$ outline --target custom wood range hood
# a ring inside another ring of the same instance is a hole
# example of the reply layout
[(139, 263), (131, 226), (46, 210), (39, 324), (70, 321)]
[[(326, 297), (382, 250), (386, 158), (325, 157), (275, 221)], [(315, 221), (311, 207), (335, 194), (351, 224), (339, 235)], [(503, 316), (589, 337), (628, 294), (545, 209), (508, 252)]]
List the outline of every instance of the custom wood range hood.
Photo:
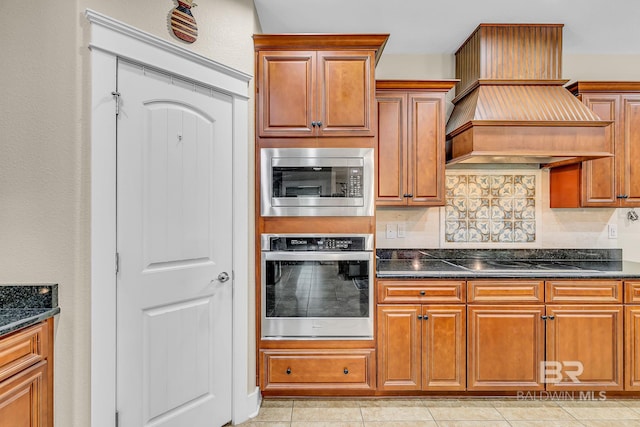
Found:
[(447, 165), (487, 163), (531, 163), (545, 167), (559, 166), (596, 158), (613, 156), (612, 121), (603, 121), (562, 86), (569, 80), (561, 80), (562, 44), (562, 24), (481, 24), (456, 52), (456, 78), (461, 80), (456, 86), (456, 97), (453, 101), (454, 109), (447, 124)]

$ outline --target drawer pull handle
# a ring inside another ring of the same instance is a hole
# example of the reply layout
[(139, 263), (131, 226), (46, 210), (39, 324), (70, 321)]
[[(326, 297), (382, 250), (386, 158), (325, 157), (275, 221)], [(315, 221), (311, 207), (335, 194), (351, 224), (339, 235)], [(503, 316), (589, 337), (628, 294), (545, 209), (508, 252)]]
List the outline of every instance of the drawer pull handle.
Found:
[(422, 296), (426, 295), (426, 293), (423, 289), (422, 291), (421, 289), (420, 294)]
[(289, 375), (291, 374), (291, 368), (287, 368), (286, 370), (286, 374)]
[(348, 368), (344, 368), (343, 372), (344, 372), (345, 375), (349, 373), (349, 372)]

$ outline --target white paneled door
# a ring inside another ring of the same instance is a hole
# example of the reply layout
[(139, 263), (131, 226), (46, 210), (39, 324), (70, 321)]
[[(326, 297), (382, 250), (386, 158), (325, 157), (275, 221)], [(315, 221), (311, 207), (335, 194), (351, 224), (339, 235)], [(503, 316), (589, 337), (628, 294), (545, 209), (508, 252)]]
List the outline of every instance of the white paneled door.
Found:
[(117, 404), (120, 427), (217, 427), (231, 420), (231, 385), (232, 229), (232, 98), (207, 87), (119, 60), (117, 82), (120, 97), (117, 124), (117, 243), (119, 258), (117, 298)]

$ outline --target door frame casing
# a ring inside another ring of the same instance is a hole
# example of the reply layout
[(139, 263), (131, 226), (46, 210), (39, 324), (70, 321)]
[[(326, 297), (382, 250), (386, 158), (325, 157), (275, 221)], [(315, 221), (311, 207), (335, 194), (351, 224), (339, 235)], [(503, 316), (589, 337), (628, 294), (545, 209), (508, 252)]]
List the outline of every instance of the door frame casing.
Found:
[(114, 425), (116, 409), (116, 286), (115, 264), (116, 244), (116, 141), (115, 97), (110, 93), (115, 90), (117, 81), (117, 59), (122, 58), (211, 86), (233, 98), (233, 157), (232, 161), (233, 211), (233, 260), (232, 343), (234, 360), (247, 361), (232, 365), (232, 421), (240, 424), (258, 411), (260, 400), (259, 388), (248, 390), (249, 386), (249, 301), (248, 297), (249, 271), (249, 152), (248, 83), (252, 76), (226, 66), (87, 8), (85, 15), (90, 24), (91, 148), (91, 356), (91, 427), (110, 427)]

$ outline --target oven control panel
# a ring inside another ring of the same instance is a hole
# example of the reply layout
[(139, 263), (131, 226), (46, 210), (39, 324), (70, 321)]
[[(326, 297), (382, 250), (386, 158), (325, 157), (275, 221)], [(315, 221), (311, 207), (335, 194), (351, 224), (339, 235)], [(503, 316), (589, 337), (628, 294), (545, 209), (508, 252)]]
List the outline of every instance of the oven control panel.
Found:
[(272, 235), (268, 237), (268, 249), (263, 246), (263, 250), (278, 251), (311, 251), (315, 252), (322, 251), (364, 251), (371, 250), (370, 240), (371, 236), (351, 236), (347, 235), (343, 236), (312, 236)]

